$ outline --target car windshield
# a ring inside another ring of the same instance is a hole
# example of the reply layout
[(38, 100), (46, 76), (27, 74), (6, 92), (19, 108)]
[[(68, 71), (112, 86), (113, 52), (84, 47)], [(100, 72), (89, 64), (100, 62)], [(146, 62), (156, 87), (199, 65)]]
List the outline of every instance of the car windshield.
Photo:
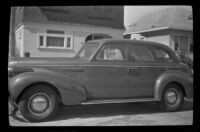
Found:
[(87, 42), (89, 43), (85, 43), (80, 49), (74, 57), (77, 58), (82, 58), (89, 59), (92, 54), (96, 51), (99, 46), (99, 43), (95, 42)]

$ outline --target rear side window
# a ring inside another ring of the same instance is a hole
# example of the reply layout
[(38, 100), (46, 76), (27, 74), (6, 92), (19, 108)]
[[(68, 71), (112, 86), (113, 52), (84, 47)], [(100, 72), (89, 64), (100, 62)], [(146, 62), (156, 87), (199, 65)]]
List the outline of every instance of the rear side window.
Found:
[(158, 47), (155, 46), (151, 47), (151, 48), (155, 57), (156, 61), (161, 62), (173, 62), (173, 58), (171, 57), (170, 52), (161, 47)]
[(129, 60), (131, 61), (135, 61), (150, 62), (155, 61), (153, 55), (151, 51), (148, 47), (140, 45), (130, 45), (129, 52)]

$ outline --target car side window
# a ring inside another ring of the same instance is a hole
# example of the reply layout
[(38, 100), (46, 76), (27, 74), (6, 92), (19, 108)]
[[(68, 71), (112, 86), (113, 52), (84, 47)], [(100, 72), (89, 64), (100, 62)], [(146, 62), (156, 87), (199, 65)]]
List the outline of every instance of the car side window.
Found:
[(156, 61), (161, 62), (173, 62), (173, 60), (171, 56), (170, 55), (169, 51), (166, 50), (160, 47), (157, 47), (156, 46), (152, 47), (152, 48)]
[(114, 45), (108, 45), (104, 46), (100, 52), (97, 56), (97, 60), (126, 60), (126, 57), (125, 52), (126, 46), (121, 45), (117, 45), (113, 44)]
[(137, 61), (148, 62), (155, 61), (151, 51), (149, 48), (141, 45), (142, 46), (138, 45), (130, 45), (129, 52), (129, 60), (132, 61)]

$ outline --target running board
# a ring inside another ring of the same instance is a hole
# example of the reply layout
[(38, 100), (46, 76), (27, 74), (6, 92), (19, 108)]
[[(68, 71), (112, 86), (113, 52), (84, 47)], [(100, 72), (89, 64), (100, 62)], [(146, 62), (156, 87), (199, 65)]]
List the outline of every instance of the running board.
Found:
[(158, 101), (156, 99), (152, 98), (144, 98), (140, 99), (106, 99), (102, 100), (104, 99), (94, 100), (86, 101), (81, 103), (82, 105), (91, 104), (99, 104), (114, 103), (121, 103), (136, 102), (143, 102), (154, 101)]

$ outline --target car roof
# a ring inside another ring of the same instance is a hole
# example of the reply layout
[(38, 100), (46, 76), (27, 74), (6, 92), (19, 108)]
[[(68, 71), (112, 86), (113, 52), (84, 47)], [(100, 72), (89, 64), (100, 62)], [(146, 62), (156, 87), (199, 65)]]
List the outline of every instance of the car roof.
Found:
[(89, 43), (94, 42), (97, 42), (101, 44), (108, 42), (118, 42), (119, 43), (120, 42), (127, 43), (146, 44), (150, 45), (159, 46), (169, 49), (169, 47), (161, 43), (149, 41), (143, 40), (137, 40), (123, 39), (101, 39), (97, 40), (93, 40), (87, 42)]

